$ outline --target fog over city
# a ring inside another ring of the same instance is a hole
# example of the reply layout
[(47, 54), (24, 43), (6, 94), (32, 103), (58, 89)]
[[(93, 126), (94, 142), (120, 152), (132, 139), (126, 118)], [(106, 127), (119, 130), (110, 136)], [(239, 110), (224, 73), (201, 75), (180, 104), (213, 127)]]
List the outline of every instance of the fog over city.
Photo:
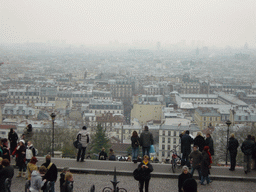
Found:
[[(127, 156), (131, 153), (131, 135), (136, 130), (139, 136), (147, 125), (153, 136), (155, 152), (152, 156), (154, 162), (167, 163), (172, 155), (171, 150), (177, 148), (177, 153), (181, 154), (181, 134), (188, 130), (191, 137), (195, 138), (199, 131), (205, 139), (207, 134), (211, 134), (214, 144), (215, 155), (212, 161), (214, 165), (223, 165), (228, 163), (227, 141), (231, 133), (235, 132), (240, 145), (249, 133), (256, 136), (256, 34), (256, 0), (250, 0), (87, 0), (0, 0), (0, 138), (7, 138), (10, 128), (14, 129), (20, 138), (28, 124), (32, 125), (34, 134), (32, 140), (40, 156), (57, 153), (60, 157), (76, 158), (77, 152), (72, 143), (84, 125), (93, 138), (87, 147), (86, 158), (90, 152), (92, 159), (96, 159), (102, 147), (114, 150), (116, 157)], [(237, 156), (237, 165), (241, 166), (243, 162), (243, 154), (239, 146)], [(100, 136), (105, 139), (96, 146), (95, 142)]]

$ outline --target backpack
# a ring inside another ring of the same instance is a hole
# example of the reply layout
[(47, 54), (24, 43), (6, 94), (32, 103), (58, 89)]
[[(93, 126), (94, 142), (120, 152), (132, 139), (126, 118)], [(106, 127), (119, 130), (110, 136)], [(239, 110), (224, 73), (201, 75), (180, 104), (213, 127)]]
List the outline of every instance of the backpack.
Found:
[(141, 175), (137, 167), (133, 172), (133, 175), (134, 179), (138, 181), (141, 180)]

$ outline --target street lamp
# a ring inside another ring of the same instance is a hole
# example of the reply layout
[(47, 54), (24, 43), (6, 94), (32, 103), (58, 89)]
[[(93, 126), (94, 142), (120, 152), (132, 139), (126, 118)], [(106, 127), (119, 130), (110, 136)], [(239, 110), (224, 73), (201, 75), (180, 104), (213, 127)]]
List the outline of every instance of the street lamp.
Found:
[(54, 157), (54, 122), (56, 115), (54, 113), (50, 113), (52, 114), (50, 115), (52, 119), (52, 157)]
[(227, 166), (228, 152), (228, 146), (229, 132), (229, 128), (231, 124), (231, 121), (229, 120), (228, 119), (226, 123), (228, 127), (227, 132), (227, 142), (226, 155), (226, 166)]

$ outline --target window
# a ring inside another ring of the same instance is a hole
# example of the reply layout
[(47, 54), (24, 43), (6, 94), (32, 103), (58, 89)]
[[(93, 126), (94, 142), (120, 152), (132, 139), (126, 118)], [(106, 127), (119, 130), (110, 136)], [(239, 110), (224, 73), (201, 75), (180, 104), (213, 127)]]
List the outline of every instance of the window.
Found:
[(170, 150), (170, 145), (168, 145), (168, 150)]
[(174, 131), (174, 136), (176, 136), (176, 131)]
[(168, 143), (172, 142), (171, 141), (171, 138), (168, 138)]
[(248, 116), (245, 116), (245, 120), (248, 120)]
[(168, 136), (171, 136), (171, 131), (168, 131)]
[(175, 145), (177, 141), (176, 142), (176, 138), (175, 139), (174, 137), (173, 142)]
[(206, 117), (204, 117), (204, 121), (206, 121)]
[(163, 136), (165, 136), (165, 131), (163, 131)]
[(238, 119), (241, 120), (241, 116), (239, 116)]
[(165, 145), (162, 145), (162, 150), (165, 150)]
[(212, 121), (212, 117), (210, 117), (210, 121)]
[(163, 136), (162, 141), (162, 143), (165, 143), (165, 138)]

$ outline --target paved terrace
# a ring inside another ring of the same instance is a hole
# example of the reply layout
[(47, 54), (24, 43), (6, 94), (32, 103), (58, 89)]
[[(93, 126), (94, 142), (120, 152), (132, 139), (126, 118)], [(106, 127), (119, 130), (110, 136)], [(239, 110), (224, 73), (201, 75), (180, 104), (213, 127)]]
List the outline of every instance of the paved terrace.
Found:
[[(113, 174), (115, 166), (116, 168), (117, 175), (127, 176), (131, 176), (133, 171), (139, 165), (131, 162), (115, 161), (111, 161), (105, 160), (107, 161), (93, 160), (85, 160), (85, 162), (78, 162), (74, 159), (64, 158), (52, 158), (52, 162), (54, 162), (59, 170), (60, 171), (65, 167), (69, 167), (72, 172), (92, 174)], [(256, 182), (256, 171), (251, 172), (246, 175), (244, 172), (242, 167), (237, 167), (235, 171), (229, 171), (229, 167), (213, 166), (211, 170), (210, 169), (211, 174), (210, 176), (212, 180), (229, 181), (245, 181)], [(164, 164), (152, 163), (154, 170), (152, 173), (152, 177), (159, 178), (173, 178), (177, 179), (177, 177), (181, 171), (179, 168), (176, 173), (172, 173), (171, 168), (171, 164)], [(38, 157), (38, 165), (41, 165), (45, 161), (44, 157)], [(197, 176), (197, 171), (195, 171), (194, 175)]]

